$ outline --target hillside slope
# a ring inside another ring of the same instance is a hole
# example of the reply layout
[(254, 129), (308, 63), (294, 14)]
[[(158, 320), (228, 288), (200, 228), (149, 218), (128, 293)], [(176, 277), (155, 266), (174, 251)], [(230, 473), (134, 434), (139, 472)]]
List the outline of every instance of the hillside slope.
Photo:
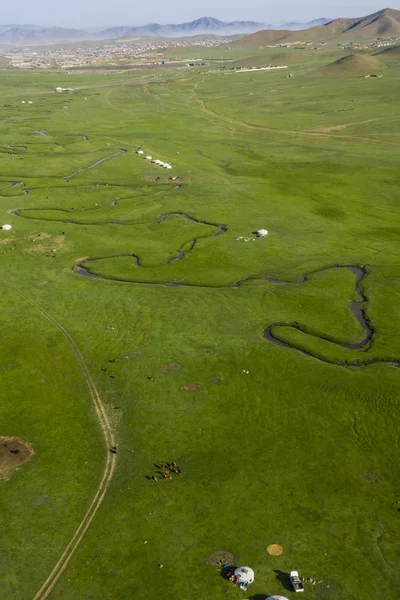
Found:
[(399, 61), (400, 64), (400, 45), (394, 45), (396, 46), (389, 47), (382, 50), (374, 54), (374, 56), (377, 56), (383, 59), (385, 62), (390, 61), (390, 62), (395, 61)]
[(373, 56), (358, 54), (350, 54), (332, 62), (321, 69), (324, 74), (339, 75), (361, 76), (376, 73), (382, 70), (382, 65), (379, 60)]
[(400, 11), (387, 8), (365, 17), (352, 19), (342, 18), (336, 19), (326, 24), (299, 31), (273, 31), (267, 30), (261, 31), (246, 37), (237, 44), (252, 46), (265, 45), (272, 43), (279, 43), (310, 42), (336, 39), (353, 40), (381, 37), (395, 37), (400, 36)]
[(385, 9), (358, 20), (343, 33), (350, 35), (355, 33), (364, 37), (374, 37), (378, 36), (393, 37), (400, 35), (400, 11), (392, 9)]

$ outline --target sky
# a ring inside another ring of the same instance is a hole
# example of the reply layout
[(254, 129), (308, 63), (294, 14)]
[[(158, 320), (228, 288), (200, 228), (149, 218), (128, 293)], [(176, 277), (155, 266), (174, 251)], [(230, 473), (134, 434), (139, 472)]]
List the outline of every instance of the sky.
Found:
[[(162, 23), (179, 23), (193, 20), (206, 15), (226, 21), (239, 20), (254, 20), (266, 23), (276, 23), (295, 20), (305, 21), (320, 17), (354, 17), (366, 15), (386, 7), (380, 3), (372, 0), (351, 0), (350, 4), (342, 0), (317, 0), (301, 3), (297, 0), (281, 0), (275, 3), (264, 0), (201, 0), (201, 2), (189, 2), (187, 0), (17, 0), (13, 2), (2, 0), (0, 14), (0, 25), (9, 24), (22, 24), (49, 25), (79, 28), (124, 25), (142, 25), (153, 22)], [(400, 9), (400, 0), (393, 0), (390, 7)]]

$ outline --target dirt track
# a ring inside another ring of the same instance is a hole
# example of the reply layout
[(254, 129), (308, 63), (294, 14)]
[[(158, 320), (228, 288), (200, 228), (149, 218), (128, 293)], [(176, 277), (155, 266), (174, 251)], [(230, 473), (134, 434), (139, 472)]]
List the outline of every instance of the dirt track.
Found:
[(55, 327), (60, 331), (70, 346), (89, 391), (102, 432), (104, 436), (105, 444), (106, 460), (102, 478), (90, 506), (58, 561), (38, 592), (34, 596), (33, 600), (44, 600), (48, 598), (68, 565), (102, 503), (113, 475), (116, 463), (116, 455), (109, 452), (110, 448), (116, 445), (115, 438), (101, 398), (93, 380), (82, 353), (70, 334), (60, 323), (38, 304), (13, 285), (5, 284), (16, 292), (37, 309)]

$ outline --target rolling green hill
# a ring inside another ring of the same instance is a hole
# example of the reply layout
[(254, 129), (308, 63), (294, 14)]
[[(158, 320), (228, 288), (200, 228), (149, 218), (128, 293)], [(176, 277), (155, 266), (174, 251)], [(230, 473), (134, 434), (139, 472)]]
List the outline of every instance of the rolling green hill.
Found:
[(335, 61), (329, 64), (322, 69), (325, 74), (344, 75), (354, 75), (359, 76), (376, 73), (381, 71), (383, 66), (379, 60), (373, 56), (360, 54), (350, 54)]

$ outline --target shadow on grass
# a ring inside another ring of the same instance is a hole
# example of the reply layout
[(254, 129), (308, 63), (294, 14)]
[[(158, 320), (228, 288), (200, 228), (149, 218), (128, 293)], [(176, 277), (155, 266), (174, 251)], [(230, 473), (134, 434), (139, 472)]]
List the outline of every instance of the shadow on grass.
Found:
[(293, 591), (293, 588), (291, 584), (290, 578), (290, 574), (282, 571), (280, 570), (274, 570), (277, 579), (281, 584), (285, 590), (289, 591)]
[(237, 567), (232, 565), (228, 565), (226, 564), (222, 566), (220, 574), (223, 579), (232, 581), (232, 578)]

